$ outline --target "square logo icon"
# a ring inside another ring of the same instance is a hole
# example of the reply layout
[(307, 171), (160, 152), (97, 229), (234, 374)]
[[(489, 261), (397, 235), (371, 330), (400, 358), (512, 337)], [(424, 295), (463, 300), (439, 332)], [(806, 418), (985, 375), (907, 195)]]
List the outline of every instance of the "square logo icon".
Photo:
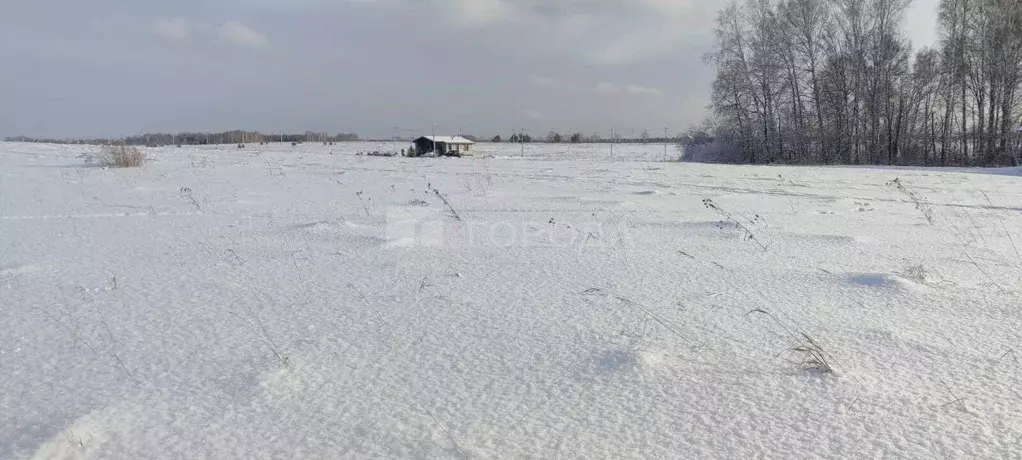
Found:
[(393, 208), (388, 210), (387, 216), (385, 237), (390, 247), (439, 247), (443, 245), (444, 239), (444, 225), (441, 213), (430, 209), (419, 209)]

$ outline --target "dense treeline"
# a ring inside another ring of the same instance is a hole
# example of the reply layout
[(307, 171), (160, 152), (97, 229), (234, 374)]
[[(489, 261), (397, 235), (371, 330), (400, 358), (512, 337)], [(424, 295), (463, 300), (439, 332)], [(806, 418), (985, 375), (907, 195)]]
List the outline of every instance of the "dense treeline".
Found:
[(96, 138), (71, 140), (65, 139), (55, 139), (33, 138), (24, 136), (10, 137), (5, 141), (25, 142), (105, 144), (148, 145), (148, 146), (177, 145), (236, 144), (280, 142), (290, 143), (299, 142), (342, 142), (359, 141), (360, 137), (353, 133), (332, 134), (307, 132), (302, 134), (264, 134), (257, 132), (236, 130), (217, 133), (150, 133), (115, 139), (104, 139)]
[(756, 163), (833, 164), (988, 165), (1018, 164), (1019, 156), (1022, 77), (1022, 0), (940, 0), (938, 28), (940, 39), (935, 48), (912, 49), (903, 32), (904, 15), (911, 0), (749, 0), (743, 4), (733, 2), (717, 14), (716, 49), (708, 58), (717, 71), (712, 97), (714, 142), (699, 149), (698, 160)]
[(550, 131), (545, 138), (535, 138), (526, 133), (515, 133), (506, 138), (498, 135), (489, 140), (493, 142), (530, 143), (536, 142), (555, 143), (570, 143), (574, 144), (583, 143), (653, 143), (661, 144), (666, 142), (678, 144), (684, 136), (679, 134), (674, 137), (652, 136), (648, 130), (644, 130), (637, 136), (625, 137), (621, 132), (613, 132), (611, 136), (603, 137), (596, 133), (587, 136), (577, 132), (567, 135), (563, 135), (556, 131)]

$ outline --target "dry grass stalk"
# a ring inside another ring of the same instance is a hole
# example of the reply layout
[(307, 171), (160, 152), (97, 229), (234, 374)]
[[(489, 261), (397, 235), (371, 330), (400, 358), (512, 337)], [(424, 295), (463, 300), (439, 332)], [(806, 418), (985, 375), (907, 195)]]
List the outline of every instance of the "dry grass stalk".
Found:
[(829, 355), (818, 343), (805, 333), (800, 333), (800, 340), (790, 350), (800, 356), (800, 365), (803, 370), (818, 372), (824, 374), (832, 374), (834, 370), (828, 358)]
[(900, 179), (901, 178), (896, 178), (893, 180), (888, 182), (887, 185), (894, 187), (900, 192), (908, 197), (913, 203), (918, 211), (922, 213), (925, 218), (931, 225), (935, 223), (935, 219), (934, 212), (930, 204), (924, 200), (917, 194), (913, 191), (908, 189)]
[[(736, 217), (719, 206), (711, 199), (708, 198), (703, 200), (704, 207), (716, 212), (725, 219), (725, 221), (730, 223), (745, 233), (745, 239), (753, 241), (759, 245), (764, 251), (768, 251), (768, 247), (761, 242), (749, 228), (739, 221)], [(760, 216), (756, 216), (758, 221), (759, 217)]]
[(103, 146), (99, 159), (101, 164), (106, 167), (125, 168), (135, 168), (143, 166), (148, 159), (144, 151), (139, 150), (136, 146), (122, 145)]

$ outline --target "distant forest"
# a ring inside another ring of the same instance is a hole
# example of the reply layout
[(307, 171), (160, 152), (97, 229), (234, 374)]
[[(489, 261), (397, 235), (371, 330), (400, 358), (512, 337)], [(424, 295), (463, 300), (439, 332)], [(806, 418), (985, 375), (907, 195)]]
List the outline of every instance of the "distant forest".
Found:
[(352, 133), (332, 134), (307, 132), (302, 134), (265, 134), (257, 132), (236, 130), (217, 133), (150, 133), (114, 139), (97, 138), (81, 139), (55, 139), (35, 138), (23, 136), (9, 137), (4, 141), (13, 142), (30, 142), (76, 144), (93, 144), (97, 145), (118, 144), (145, 146), (235, 144), (279, 142), (293, 143), (310, 142), (347, 142), (360, 140), (359, 135)]
[[(28, 142), (70, 144), (90, 144), (97, 145), (120, 144), (143, 146), (236, 144), (281, 142), (288, 143), (319, 142), (351, 142), (364, 140), (356, 133), (331, 134), (307, 132), (302, 134), (266, 134), (258, 132), (236, 130), (217, 133), (150, 133), (122, 138), (53, 139), (22, 136), (9, 137), (4, 140), (10, 142)], [(672, 137), (654, 136), (647, 131), (643, 131), (634, 137), (624, 137), (619, 132), (605, 138), (596, 133), (588, 136), (578, 133), (564, 135), (551, 130), (545, 137), (534, 138), (526, 133), (515, 133), (505, 138), (499, 135), (491, 138), (481, 138), (467, 134), (462, 136), (473, 141), (524, 143), (542, 142), (549, 143), (666, 143), (678, 144), (691, 138), (679, 134)], [(376, 141), (412, 141), (409, 137), (398, 137), (390, 139), (376, 139)]]
[(707, 58), (717, 71), (712, 90), (712, 115), (703, 131), (712, 141), (686, 148), (686, 158), (693, 161), (748, 163), (978, 166), (1019, 165), (1022, 145), (1022, 0), (941, 0), (939, 7), (939, 44), (914, 50), (902, 31), (909, 0), (750, 0), (740, 3), (733, 1), (717, 14), (716, 49)]
[[(535, 138), (527, 133), (514, 133), (506, 138), (498, 135), (488, 140), (492, 142), (531, 143), (535, 142), (556, 143), (569, 143), (573, 144), (582, 143), (654, 143), (658, 144), (669, 143), (677, 144), (686, 136), (681, 134), (670, 136), (657, 136), (652, 134), (646, 129), (637, 135), (633, 132), (631, 136), (625, 137), (622, 132), (612, 132), (610, 136), (604, 137), (597, 133), (587, 135), (577, 132), (570, 134), (562, 134), (556, 131), (549, 131), (545, 137), (539, 137)], [(477, 140), (470, 136), (464, 136), (473, 140)]]

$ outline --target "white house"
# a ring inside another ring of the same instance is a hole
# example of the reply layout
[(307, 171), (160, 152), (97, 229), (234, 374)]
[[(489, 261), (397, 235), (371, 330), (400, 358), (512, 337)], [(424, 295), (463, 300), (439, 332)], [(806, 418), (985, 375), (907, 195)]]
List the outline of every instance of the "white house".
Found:
[(424, 136), (415, 140), (416, 154), (421, 155), (435, 152), (439, 155), (461, 156), (466, 155), (470, 155), (471, 149), (475, 142), (460, 136)]

